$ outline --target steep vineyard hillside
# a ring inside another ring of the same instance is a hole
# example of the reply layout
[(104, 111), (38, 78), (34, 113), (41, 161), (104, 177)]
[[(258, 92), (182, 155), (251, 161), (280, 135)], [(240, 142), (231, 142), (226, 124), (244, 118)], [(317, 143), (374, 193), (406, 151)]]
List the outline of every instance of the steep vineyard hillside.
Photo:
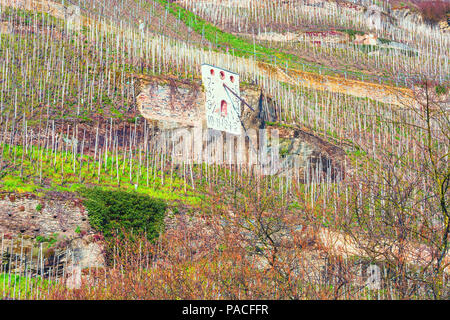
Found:
[[(264, 0), (85, 0), (0, 0), (0, 299), (186, 299), (190, 300), (241, 299), (449, 299), (450, 171), (449, 166), (450, 36), (446, 4), (386, 1)], [(238, 94), (224, 85), (226, 95), (210, 97), (202, 66), (208, 65), (207, 73), (225, 81), (225, 71), (239, 77)], [(211, 129), (211, 112), (225, 122), (236, 112), (240, 134)], [(446, 11), (446, 16), (436, 13), (436, 7)]]

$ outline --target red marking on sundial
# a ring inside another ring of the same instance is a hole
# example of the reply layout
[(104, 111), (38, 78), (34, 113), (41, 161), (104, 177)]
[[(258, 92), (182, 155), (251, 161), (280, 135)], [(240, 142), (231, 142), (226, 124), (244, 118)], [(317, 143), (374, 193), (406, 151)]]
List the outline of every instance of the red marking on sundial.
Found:
[(222, 116), (225, 117), (227, 116), (227, 102), (224, 100), (222, 100), (221, 103), (221, 110), (220, 108)]

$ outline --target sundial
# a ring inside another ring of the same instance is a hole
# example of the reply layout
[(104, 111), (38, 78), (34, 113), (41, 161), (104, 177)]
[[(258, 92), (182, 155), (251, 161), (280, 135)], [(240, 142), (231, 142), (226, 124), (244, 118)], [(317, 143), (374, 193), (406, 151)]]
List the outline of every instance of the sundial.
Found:
[(213, 129), (226, 132), (237, 135), (241, 135), (241, 123), (240, 119), (241, 113), (241, 104), (239, 84), (239, 74), (211, 65), (203, 64), (201, 69), (202, 73), (202, 81), (205, 88), (205, 111), (207, 123), (207, 127)]

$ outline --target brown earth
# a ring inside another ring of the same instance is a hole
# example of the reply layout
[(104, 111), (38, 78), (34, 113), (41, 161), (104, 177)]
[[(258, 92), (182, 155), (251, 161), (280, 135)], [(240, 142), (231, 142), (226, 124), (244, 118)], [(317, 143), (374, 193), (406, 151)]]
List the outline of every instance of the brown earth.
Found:
[(323, 75), (294, 69), (287, 69), (287, 73), (280, 68), (263, 62), (258, 62), (258, 67), (261, 72), (280, 81), (294, 85), (312, 88), (317, 90), (341, 93), (363, 98), (369, 98), (384, 103), (388, 103), (403, 106), (412, 104), (411, 98), (413, 95), (412, 91), (408, 89), (373, 83), (343, 78), (343, 77)]

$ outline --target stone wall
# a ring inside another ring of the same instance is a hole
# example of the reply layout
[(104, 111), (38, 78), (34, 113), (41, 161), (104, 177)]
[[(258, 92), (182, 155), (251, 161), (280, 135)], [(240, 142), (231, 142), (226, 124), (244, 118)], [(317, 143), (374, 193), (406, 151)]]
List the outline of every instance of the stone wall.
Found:
[[(23, 275), (41, 276), (52, 279), (61, 277), (65, 275), (70, 279), (75, 270), (81, 270), (87, 268), (105, 267), (105, 245), (101, 236), (95, 234), (88, 222), (87, 215), (79, 202), (72, 200), (61, 200), (39, 199), (32, 194), (28, 194), (21, 197), (15, 194), (0, 194), (0, 271)], [(37, 239), (37, 236), (41, 236), (41, 240)], [(54, 243), (48, 239), (54, 239)]]
[(82, 206), (73, 201), (38, 199), (32, 195), (28, 195), (20, 198), (16, 195), (12, 194), (2, 194), (0, 197), (0, 234), (8, 234), (15, 235), (20, 234), (34, 237), (38, 235), (47, 236), (57, 233), (61, 235), (73, 236), (78, 226), (80, 230), (88, 232), (92, 231), (88, 221), (87, 215)]

